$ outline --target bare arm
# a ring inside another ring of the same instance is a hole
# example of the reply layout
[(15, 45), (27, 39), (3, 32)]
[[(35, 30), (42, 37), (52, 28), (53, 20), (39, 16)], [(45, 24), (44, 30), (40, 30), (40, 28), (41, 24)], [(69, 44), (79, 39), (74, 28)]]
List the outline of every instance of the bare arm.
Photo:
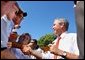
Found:
[[(78, 59), (78, 55), (67, 52), (63, 53), (65, 52), (59, 49), (55, 49), (57, 50), (53, 52), (55, 53), (53, 54), (58, 55), (64, 57), (68, 59)], [(64, 55), (65, 54), (67, 55)]]
[(66, 58), (69, 59), (78, 59), (78, 55), (67, 52), (66, 53)]
[(35, 50), (31, 50), (30, 52), (32, 53), (30, 54), (34, 56), (38, 59), (42, 59), (42, 53), (39, 52)]
[(72, 53), (66, 52), (56, 48), (56, 46), (51, 46), (50, 49), (51, 53), (55, 54), (56, 55), (64, 57), (68, 59), (78, 59), (78, 55)]
[(23, 53), (27, 55), (31, 54), (32, 55), (36, 57), (38, 59), (42, 59), (42, 53), (39, 52), (35, 50), (32, 50), (30, 46), (25, 45), (22, 50)]

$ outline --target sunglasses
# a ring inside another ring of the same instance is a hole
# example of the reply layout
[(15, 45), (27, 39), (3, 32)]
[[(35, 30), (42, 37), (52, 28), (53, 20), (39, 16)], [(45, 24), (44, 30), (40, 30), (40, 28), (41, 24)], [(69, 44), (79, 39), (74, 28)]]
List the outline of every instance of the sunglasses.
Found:
[(19, 11), (16, 11), (15, 14), (18, 15), (19, 13)]

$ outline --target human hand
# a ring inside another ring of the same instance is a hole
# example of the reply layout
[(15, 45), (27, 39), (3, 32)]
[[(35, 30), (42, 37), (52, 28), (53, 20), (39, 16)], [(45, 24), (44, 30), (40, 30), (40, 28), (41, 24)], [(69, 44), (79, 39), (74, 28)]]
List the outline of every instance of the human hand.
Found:
[(23, 48), (21, 50), (25, 55), (29, 55), (30, 54), (32, 49), (31, 48), (29, 45), (23, 45)]
[(56, 55), (62, 55), (63, 51), (57, 48), (56, 45), (51, 45), (50, 48), (50, 52)]
[(11, 48), (12, 46), (12, 42), (8, 42), (7, 44), (7, 48)]

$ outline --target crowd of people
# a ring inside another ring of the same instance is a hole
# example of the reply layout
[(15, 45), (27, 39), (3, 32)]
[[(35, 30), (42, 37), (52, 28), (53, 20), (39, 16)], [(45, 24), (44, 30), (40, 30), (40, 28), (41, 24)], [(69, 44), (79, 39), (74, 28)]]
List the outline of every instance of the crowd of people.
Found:
[[(49, 44), (49, 51), (42, 51), (44, 50), (40, 48), (37, 43), (37, 39), (35, 39), (31, 38), (31, 37), (30, 33), (23, 33), (22, 35), (18, 35), (17, 30), (19, 27), (20, 29), (20, 24), (23, 18), (27, 16), (27, 13), (21, 10), (21, 9), (16, 1), (1, 1), (1, 59), (83, 59), (84, 57), (84, 25), (82, 25), (84, 20), (83, 17), (84, 19), (84, 15), (83, 13), (80, 17), (80, 13), (84, 12), (84, 3), (85, 2), (81, 1), (77, 3), (76, 4), (76, 11), (75, 9), (77, 16), (76, 14), (77, 21), (76, 19), (77, 23), (77, 26), (78, 34), (76, 33), (68, 33), (69, 24), (68, 20), (67, 20), (64, 18), (58, 18), (54, 19), (53, 27), (54, 33), (57, 37), (52, 43), (53, 44)], [(81, 23), (78, 22), (79, 18), (81, 21)], [(12, 24), (12, 25), (10, 28), (9, 26)], [(82, 34), (81, 32), (82, 30)], [(80, 28), (82, 29), (79, 29)]]

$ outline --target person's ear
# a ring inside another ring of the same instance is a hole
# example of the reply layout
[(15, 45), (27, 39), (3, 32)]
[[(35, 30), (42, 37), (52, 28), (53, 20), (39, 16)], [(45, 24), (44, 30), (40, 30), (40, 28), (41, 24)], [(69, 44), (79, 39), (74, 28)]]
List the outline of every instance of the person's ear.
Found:
[(61, 27), (62, 29), (64, 26), (64, 24), (62, 24)]

